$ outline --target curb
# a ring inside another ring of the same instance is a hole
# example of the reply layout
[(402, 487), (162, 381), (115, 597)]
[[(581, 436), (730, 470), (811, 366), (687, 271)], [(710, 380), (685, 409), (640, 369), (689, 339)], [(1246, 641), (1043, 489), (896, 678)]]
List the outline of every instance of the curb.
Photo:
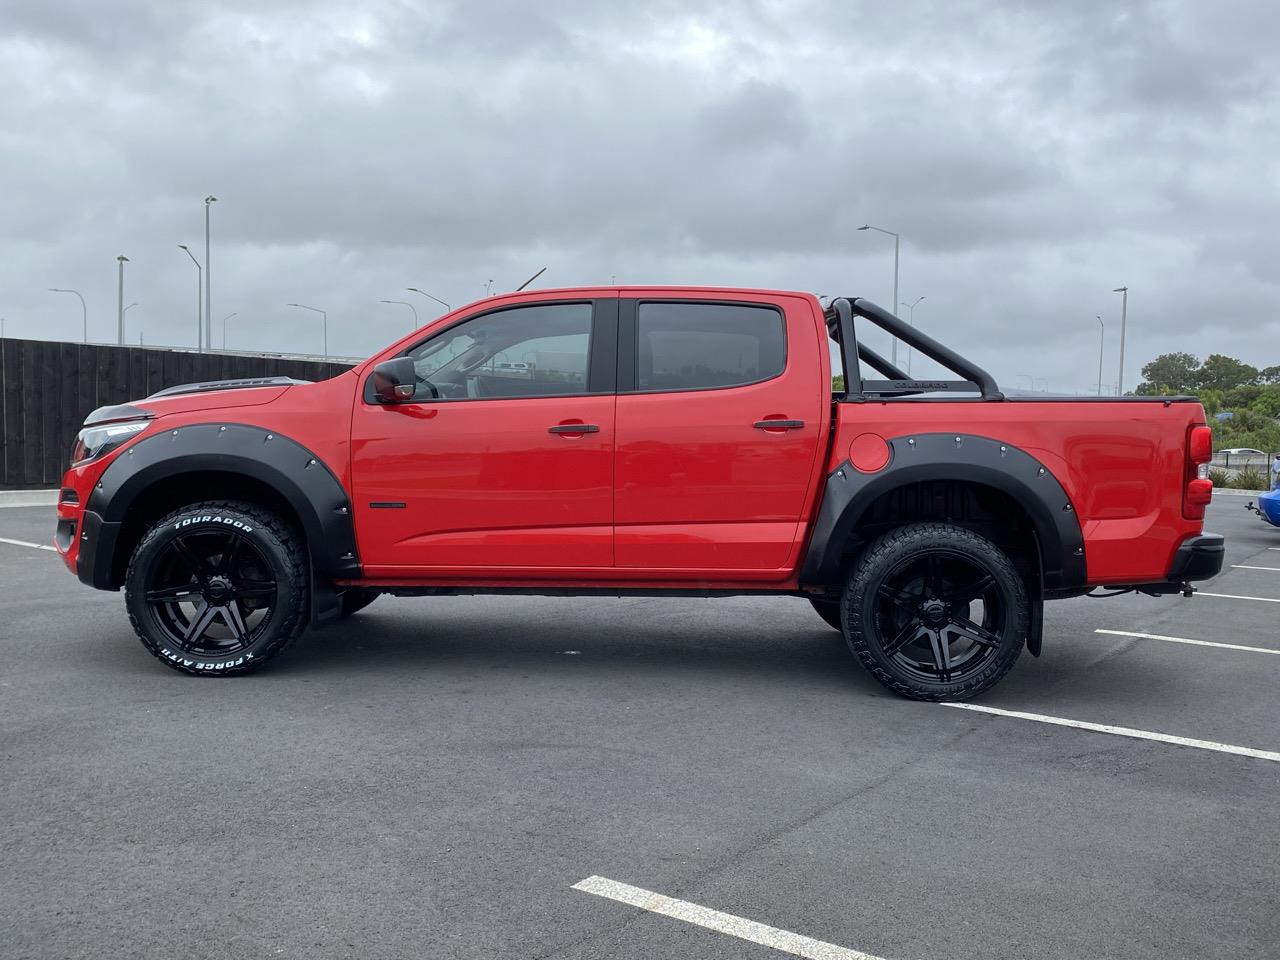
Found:
[(42, 489), (40, 490), (0, 490), (0, 508), (9, 507), (56, 506), (59, 494), (59, 489)]

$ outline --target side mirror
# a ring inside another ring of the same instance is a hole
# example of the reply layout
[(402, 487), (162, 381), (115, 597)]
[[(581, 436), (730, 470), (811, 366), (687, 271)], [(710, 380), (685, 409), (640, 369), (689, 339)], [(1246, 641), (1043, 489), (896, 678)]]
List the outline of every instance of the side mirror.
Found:
[(408, 357), (400, 357), (379, 363), (374, 367), (371, 378), (375, 395), (380, 402), (388, 404), (401, 403), (412, 399), (416, 389), (416, 372), (413, 360)]

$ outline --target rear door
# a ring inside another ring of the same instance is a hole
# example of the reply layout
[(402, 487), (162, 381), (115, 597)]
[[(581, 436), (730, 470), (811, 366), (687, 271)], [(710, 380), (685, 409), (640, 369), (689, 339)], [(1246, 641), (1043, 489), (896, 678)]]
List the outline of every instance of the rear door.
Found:
[(750, 579), (774, 579), (792, 563), (830, 401), (830, 387), (824, 381), (819, 339), (810, 304), (801, 298), (743, 294), (728, 300), (713, 295), (627, 296), (625, 290), (620, 305), (615, 471), (615, 561), (618, 567), (681, 571), (738, 571)]
[(548, 568), (607, 568), (612, 565), (614, 386), (616, 363), (616, 297), (597, 296), (575, 300), (551, 300), (490, 308), (441, 329), (405, 353), (414, 359), (419, 382), (412, 402), (380, 405), (366, 383), (352, 416), (352, 456), (356, 526), (365, 574), (383, 577), (489, 576), (505, 579), (545, 579)]

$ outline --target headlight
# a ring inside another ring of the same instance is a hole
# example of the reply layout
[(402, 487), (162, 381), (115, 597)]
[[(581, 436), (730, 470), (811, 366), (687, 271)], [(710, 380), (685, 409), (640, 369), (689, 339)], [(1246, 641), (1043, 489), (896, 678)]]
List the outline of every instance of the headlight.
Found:
[(139, 420), (113, 423), (83, 428), (79, 433), (72, 454), (72, 465), (76, 466), (92, 460), (120, 446), (133, 436), (145, 429), (150, 420)]

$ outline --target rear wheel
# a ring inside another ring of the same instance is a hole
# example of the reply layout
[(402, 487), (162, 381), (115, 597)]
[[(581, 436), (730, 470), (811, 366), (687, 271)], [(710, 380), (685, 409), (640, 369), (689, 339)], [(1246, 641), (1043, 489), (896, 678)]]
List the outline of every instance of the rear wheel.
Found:
[(987, 538), (966, 529), (944, 524), (921, 523), (904, 526), (887, 533), (869, 546), (857, 562), (842, 599), (848, 645), (877, 680), (889, 689), (911, 699), (939, 701), (965, 700), (993, 687), (1012, 667), (1024, 644), (1029, 621), (1028, 600), (1022, 578), (1006, 554)]
[(305, 629), (308, 589), (306, 553), (298, 535), (272, 511), (247, 503), (218, 501), (195, 504), (176, 511), (153, 525), (135, 549), (126, 576), (126, 605), (135, 630), (147, 649), (173, 669), (200, 675), (244, 673), (277, 655)]

